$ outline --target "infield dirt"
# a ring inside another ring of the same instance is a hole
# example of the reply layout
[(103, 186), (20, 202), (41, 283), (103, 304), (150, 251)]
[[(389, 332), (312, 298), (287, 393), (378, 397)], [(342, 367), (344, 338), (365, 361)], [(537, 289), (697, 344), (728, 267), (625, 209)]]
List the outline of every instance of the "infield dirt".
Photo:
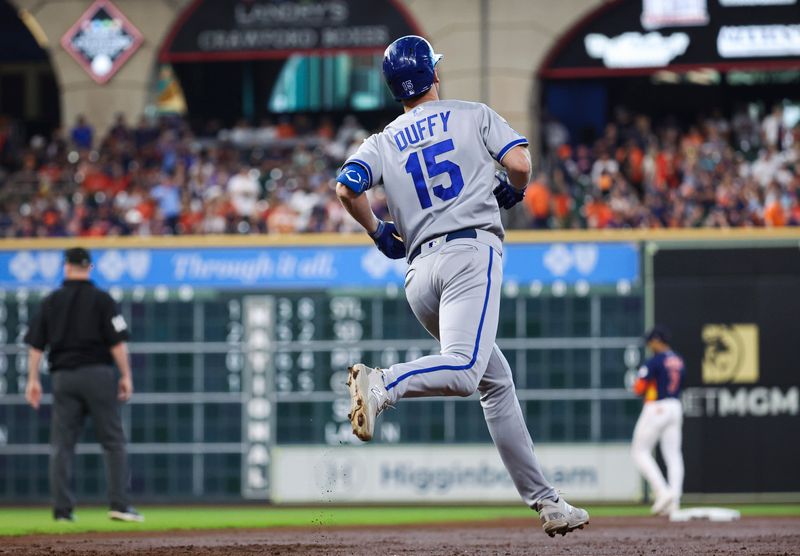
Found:
[(800, 554), (800, 518), (748, 518), (728, 523), (712, 523), (705, 521), (670, 523), (662, 518), (595, 518), (586, 529), (554, 538), (546, 537), (535, 520), (496, 521), (491, 523), (390, 527), (323, 527), (250, 530), (185, 531), (138, 533), (94, 533), (75, 535), (47, 535), (0, 538), (0, 554), (28, 555), (37, 554), (68, 554), (72, 556), (108, 554), (169, 555), (235, 555), (242, 554), (287, 555), (291, 554), (332, 555), (422, 554), (427, 555), (513, 555), (517, 554), (578, 555), (631, 555), (672, 554), (686, 556), (697, 554), (732, 555), (777, 555)]

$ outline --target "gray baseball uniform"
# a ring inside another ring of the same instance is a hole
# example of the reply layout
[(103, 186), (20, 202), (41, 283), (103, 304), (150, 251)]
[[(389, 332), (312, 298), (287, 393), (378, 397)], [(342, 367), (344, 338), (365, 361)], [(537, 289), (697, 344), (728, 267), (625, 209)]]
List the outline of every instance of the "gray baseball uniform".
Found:
[[(488, 428), (502, 459), (525, 503), (532, 507), (538, 500), (558, 496), (541, 471), (515, 392), (511, 368), (495, 342), (499, 312), (503, 266), (503, 232), (499, 208), (492, 193), (495, 169), (493, 159), (499, 161), (515, 145), (527, 145), (527, 140), (511, 128), (500, 116), (483, 104), (451, 100), (426, 102), (397, 118), (381, 132), (368, 138), (348, 161), (366, 168), (371, 186), (383, 180), (391, 214), (406, 245), (410, 264), (405, 283), (407, 299), (418, 320), (441, 344), (441, 353), (390, 366), (383, 378), (393, 404), (400, 398), (448, 395), (469, 396), (478, 389)], [(464, 229), (476, 229), (475, 236), (447, 240), (447, 234)]]

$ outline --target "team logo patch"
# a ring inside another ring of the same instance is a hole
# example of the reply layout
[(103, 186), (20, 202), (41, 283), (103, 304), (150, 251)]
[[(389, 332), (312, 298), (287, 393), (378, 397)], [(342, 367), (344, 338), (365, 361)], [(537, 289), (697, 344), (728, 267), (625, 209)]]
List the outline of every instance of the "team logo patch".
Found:
[(348, 181), (353, 184), (364, 186), (368, 185), (366, 181), (362, 179), (358, 172), (354, 170), (349, 170), (344, 173), (345, 176)]
[(122, 315), (117, 315), (111, 319), (111, 323), (117, 333), (121, 332), (127, 329), (127, 325)]
[(702, 330), (702, 339), (705, 345), (702, 366), (702, 374), (703, 382), (707, 384), (730, 383), (754, 383), (758, 381), (760, 373), (759, 364), (759, 330), (756, 324), (710, 324), (704, 326)]

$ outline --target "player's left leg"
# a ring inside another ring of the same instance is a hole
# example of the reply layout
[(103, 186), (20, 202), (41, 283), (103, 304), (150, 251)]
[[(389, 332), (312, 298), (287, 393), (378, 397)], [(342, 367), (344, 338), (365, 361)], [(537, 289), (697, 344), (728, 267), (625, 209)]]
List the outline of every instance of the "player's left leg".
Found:
[(526, 505), (533, 508), (543, 498), (557, 499), (558, 494), (545, 478), (534, 452), (533, 442), (526, 425), (519, 402), (516, 396), (511, 369), (506, 359), (498, 347), (494, 345), (486, 371), (478, 387), (481, 404), (490, 434), (507, 469), (519, 493)]
[(654, 448), (659, 439), (663, 428), (662, 417), (663, 412), (659, 412), (658, 402), (650, 402), (645, 404), (635, 427), (631, 449), (632, 456), (637, 467), (649, 484), (655, 496), (655, 501), (652, 508), (652, 513), (660, 513), (669, 507), (673, 498), (668, 486), (652, 454)]
[(684, 464), (682, 454), (682, 408), (679, 400), (669, 400), (668, 407), (669, 419), (662, 432), (660, 444), (661, 453), (667, 468), (667, 472), (669, 489), (673, 496), (673, 501), (668, 509), (671, 511), (678, 510), (683, 487), (684, 473)]
[(545, 532), (552, 536), (558, 533), (564, 534), (577, 528), (581, 528), (589, 522), (588, 512), (580, 508), (574, 508), (563, 500), (545, 477), (535, 453), (532, 439), (527, 428), (515, 390), (511, 368), (498, 346), (494, 345), (486, 370), (478, 386), (487, 426), (500, 456), (525, 504), (539, 512)]

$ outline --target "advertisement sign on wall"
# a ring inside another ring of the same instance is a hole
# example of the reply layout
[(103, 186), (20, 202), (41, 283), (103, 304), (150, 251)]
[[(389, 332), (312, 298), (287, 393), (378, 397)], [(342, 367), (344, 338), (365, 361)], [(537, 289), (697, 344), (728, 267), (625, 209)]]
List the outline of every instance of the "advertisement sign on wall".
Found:
[[(104, 287), (179, 287), (187, 283), (194, 287), (249, 288), (379, 287), (394, 284), (402, 287), (407, 266), (404, 260), (389, 260), (372, 246), (338, 247), (282, 247), (131, 249), (92, 249), (95, 282)], [(636, 245), (628, 243), (584, 244), (557, 244), (512, 244), (505, 247), (504, 268), (506, 282), (552, 284), (616, 285), (620, 283), (631, 285), (639, 281), (639, 254)], [(62, 280), (63, 253), (55, 250), (22, 251), (0, 251), (0, 287), (52, 288)]]
[[(272, 470), (272, 500), (279, 503), (362, 502), (520, 502), (520, 498), (493, 445), (449, 446), (374, 446), (354, 447), (278, 447), (273, 449)], [(536, 445), (536, 452), (548, 479), (557, 488), (567, 492), (572, 500), (637, 501), (641, 496), (641, 481), (633, 466), (628, 444), (584, 444), (580, 445)]]
[(540, 72), (541, 76), (549, 79), (591, 77), (599, 77), (618, 74), (648, 74), (664, 68), (679, 71), (701, 68), (725, 70), (740, 68), (764, 69), (764, 62), (769, 61), (771, 68), (799, 68), (798, 53), (800, 49), (800, 11), (795, 0), (619, 0), (604, 3), (567, 33), (548, 55)]
[(641, 20), (642, 26), (646, 29), (655, 29), (663, 27), (672, 27), (705, 25), (710, 21), (707, 7), (707, 0), (643, 0)]
[(672, 328), (674, 349), (685, 358), (687, 372), (684, 396), (684, 455), (686, 467), (685, 491), (702, 493), (800, 492), (800, 443), (787, 440), (787, 431), (800, 431), (800, 391), (796, 362), (796, 323), (800, 308), (800, 250), (794, 248), (659, 250), (654, 259), (655, 287), (655, 320)]
[(161, 52), (161, 60), (165, 62), (223, 60), (242, 60), (262, 58), (285, 58), (292, 54), (304, 54), (339, 51), (382, 52), (391, 41), (400, 36), (411, 34), (421, 34), (402, 4), (391, 0), (288, 0), (284, 1), (256, 0), (234, 0), (230, 1), (196, 0), (186, 10), (165, 42)]

